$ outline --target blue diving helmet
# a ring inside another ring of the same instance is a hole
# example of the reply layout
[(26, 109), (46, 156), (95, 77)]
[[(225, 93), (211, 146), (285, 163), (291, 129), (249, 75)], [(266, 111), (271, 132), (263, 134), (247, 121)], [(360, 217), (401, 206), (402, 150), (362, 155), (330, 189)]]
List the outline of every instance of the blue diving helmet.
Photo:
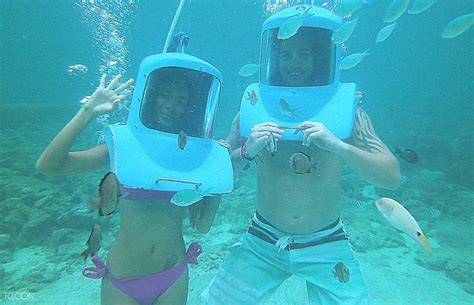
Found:
[[(338, 138), (345, 139), (351, 135), (357, 101), (354, 97), (356, 85), (352, 83), (341, 83), (339, 67), (341, 58), (341, 46), (333, 41), (333, 32), (342, 25), (342, 19), (328, 10), (320, 7), (301, 5), (289, 8), (270, 17), (263, 23), (261, 37), (260, 82), (251, 84), (247, 87), (241, 100), (240, 119), (241, 136), (248, 136), (252, 127), (256, 124), (268, 121), (284, 126), (296, 126), (306, 121), (312, 121), (324, 123)], [(297, 30), (291, 28), (296, 22), (290, 23), (296, 18), (301, 18), (302, 24), (293, 35), (287, 37), (278, 33), (283, 27), (286, 31)], [(302, 133), (284, 132), (283, 140), (302, 140)]]
[(196, 57), (182, 53), (166, 53), (150, 56), (144, 59), (140, 65), (127, 123), (123, 125), (109, 125), (105, 132), (105, 139), (109, 149), (111, 168), (117, 175), (129, 199), (137, 200), (170, 198), (175, 192), (186, 189), (195, 189), (211, 194), (221, 194), (231, 192), (233, 187), (233, 174), (231, 160), (227, 149), (211, 138), (222, 81), (222, 74), (212, 65)]

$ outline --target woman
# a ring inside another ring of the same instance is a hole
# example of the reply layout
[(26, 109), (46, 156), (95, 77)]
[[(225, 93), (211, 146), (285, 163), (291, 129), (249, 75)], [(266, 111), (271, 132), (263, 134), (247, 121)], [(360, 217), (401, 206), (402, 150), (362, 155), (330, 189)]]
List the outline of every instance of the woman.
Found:
[[(151, 199), (133, 200), (121, 199), (121, 224), (120, 231), (109, 253), (107, 267), (95, 256), (96, 266), (103, 267), (95, 278), (103, 277), (101, 299), (103, 304), (136, 304), (137, 300), (141, 304), (185, 304), (187, 299), (188, 276), (186, 263), (195, 261), (195, 257), (200, 253), (195, 244), (185, 259), (185, 249), (182, 233), (182, 223), (184, 208), (170, 204), (169, 198), (156, 198)], [(36, 167), (40, 172), (49, 175), (64, 175), (77, 172), (93, 171), (109, 165), (109, 145), (103, 144), (84, 151), (71, 151), (71, 148), (83, 130), (98, 116), (113, 112), (125, 97), (121, 93), (133, 83), (132, 79), (118, 86), (121, 76), (117, 76), (106, 86), (106, 75), (103, 75), (99, 86), (70, 122), (62, 129), (45, 150), (37, 162)], [(166, 132), (176, 132), (189, 107), (192, 81), (187, 77), (173, 70), (160, 73), (159, 81), (151, 81), (144, 96), (148, 96), (141, 119), (146, 126)], [(190, 223), (203, 233), (208, 233), (218, 207), (220, 197), (213, 197), (203, 204), (202, 200), (192, 206)], [(118, 162), (130, 162), (122, 159)]]

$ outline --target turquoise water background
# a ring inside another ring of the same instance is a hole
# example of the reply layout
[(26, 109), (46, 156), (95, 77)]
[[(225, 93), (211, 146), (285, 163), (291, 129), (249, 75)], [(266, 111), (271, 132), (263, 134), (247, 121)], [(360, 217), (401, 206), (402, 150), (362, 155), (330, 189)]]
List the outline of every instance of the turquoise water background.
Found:
[[(441, 39), (442, 28), (454, 18), (474, 11), (474, 2), (467, 0), (439, 0), (427, 11), (418, 15), (402, 15), (394, 33), (384, 42), (375, 44), (375, 36), (383, 26), (383, 11), (390, 1), (379, 0), (364, 6), (358, 14), (359, 24), (347, 45), (350, 53), (370, 49), (372, 53), (358, 66), (341, 74), (343, 82), (355, 82), (366, 95), (363, 107), (371, 117), (378, 134), (392, 150), (396, 147), (415, 149), (421, 160), (411, 165), (400, 159), (403, 181), (399, 190), (392, 192), (370, 187), (348, 169), (344, 177), (344, 202), (348, 207), (344, 220), (354, 236), (354, 245), (362, 261), (378, 258), (381, 249), (403, 249), (401, 257), (392, 257), (394, 264), (380, 261), (367, 268), (369, 275), (384, 267), (394, 282), (403, 278), (394, 265), (402, 262), (407, 255), (422, 279), (424, 272), (438, 272), (461, 290), (448, 294), (444, 300), (428, 299), (425, 304), (468, 304), (474, 293), (473, 237), (474, 187), (473, 135), (474, 97), (473, 28), (453, 39)], [(79, 99), (92, 93), (98, 82), (99, 65), (105, 51), (100, 49), (101, 42), (94, 40), (94, 25), (86, 22), (79, 1), (1, 0), (0, 8), (0, 219), (0, 291), (31, 291), (38, 294), (67, 274), (77, 273), (81, 266), (78, 252), (89, 233), (92, 220), (78, 212), (70, 213), (72, 207), (78, 207), (82, 193), (94, 194), (102, 172), (64, 177), (46, 177), (34, 171), (34, 165), (43, 149), (80, 107)], [(265, 19), (262, 0), (193, 0), (186, 3), (176, 30), (186, 32), (191, 38), (187, 52), (210, 62), (224, 73), (224, 82), (217, 122), (216, 138), (225, 137), (247, 84), (258, 81), (257, 77), (243, 78), (237, 74), (242, 64), (258, 62), (260, 27)], [(139, 64), (144, 57), (161, 51), (178, 2), (169, 0), (142, 0), (122, 18), (127, 54), (124, 61), (125, 78), (135, 78)], [(216, 243), (212, 236), (198, 237), (187, 231), (189, 239), (202, 238), (202, 244), (220, 245), (208, 251), (213, 254), (196, 272), (213, 273), (225, 256), (227, 244), (243, 232), (254, 209), (253, 204), (239, 205), (240, 201), (253, 202), (255, 193), (253, 187), (253, 170), (240, 179), (241, 188), (225, 198), (216, 220), (216, 232), (228, 235), (222, 243)], [(438, 255), (431, 258), (419, 258), (423, 254), (391, 228), (372, 207), (356, 207), (355, 202), (369, 202), (380, 195), (397, 198), (414, 214), (428, 237), (436, 241)], [(74, 149), (85, 149), (95, 144), (97, 126), (91, 126), (80, 138)], [(377, 301), (382, 300), (383, 292), (377, 286), (382, 277), (367, 277), (368, 286)], [(85, 74), (71, 76), (66, 71), (71, 64), (85, 64), (90, 70)], [(107, 226), (110, 241), (117, 229), (118, 218), (113, 218)], [(197, 283), (189, 301), (196, 301), (199, 289), (206, 285)], [(444, 287), (446, 283), (435, 279), (433, 290)], [(372, 222), (380, 223), (383, 229), (371, 226)], [(362, 238), (364, 232), (372, 237), (368, 240)], [(398, 294), (405, 295), (410, 292), (398, 290)]]

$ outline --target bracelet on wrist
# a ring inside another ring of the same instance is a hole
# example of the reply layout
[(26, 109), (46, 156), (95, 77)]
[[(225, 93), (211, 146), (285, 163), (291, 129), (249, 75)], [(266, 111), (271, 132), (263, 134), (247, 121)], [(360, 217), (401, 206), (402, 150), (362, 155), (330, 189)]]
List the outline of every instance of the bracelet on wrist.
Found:
[(240, 148), (240, 153), (242, 158), (248, 161), (252, 161), (256, 158), (254, 157), (249, 157), (247, 149), (247, 146), (245, 142)]
[(85, 96), (84, 98), (79, 101), (79, 102), (81, 105), (85, 105), (87, 102), (91, 97), (92, 96)]

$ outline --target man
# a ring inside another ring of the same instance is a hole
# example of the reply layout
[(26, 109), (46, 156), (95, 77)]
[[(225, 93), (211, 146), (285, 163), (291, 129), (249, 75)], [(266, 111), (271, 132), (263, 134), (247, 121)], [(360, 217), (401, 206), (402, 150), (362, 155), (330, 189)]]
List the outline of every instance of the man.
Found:
[[(367, 181), (380, 187), (394, 189), (398, 187), (400, 180), (399, 166), (396, 159), (376, 134), (367, 114), (350, 100), (341, 97), (348, 96), (346, 84), (338, 84), (335, 49), (329, 29), (303, 27), (291, 38), (284, 40), (277, 39), (278, 28), (268, 27), (269, 39), (261, 39), (270, 44), (266, 70), (261, 84), (253, 87), (261, 100), (251, 105), (242, 101), (241, 111), (233, 121), (228, 141), (233, 149), (232, 155), (235, 167), (254, 160), (257, 165), (257, 193), (256, 214), (247, 232), (242, 236), (240, 246), (233, 249), (208, 289), (202, 294), (205, 304), (260, 304), (266, 301), (285, 279), (292, 275), (300, 276), (306, 281), (310, 304), (368, 304), (368, 296), (358, 264), (354, 256), (341, 220), (340, 186), (343, 166), (348, 165)], [(336, 17), (319, 17), (328, 13), (317, 11), (313, 15), (331, 23)], [(327, 125), (331, 125), (341, 136), (337, 137)], [(327, 109), (335, 109), (341, 114), (326, 113)], [(282, 19), (284, 23), (289, 17), (283, 14)], [(296, 106), (288, 106), (290, 99)], [(353, 100), (354, 90), (349, 97)], [(280, 106), (280, 111), (273, 110)]]

